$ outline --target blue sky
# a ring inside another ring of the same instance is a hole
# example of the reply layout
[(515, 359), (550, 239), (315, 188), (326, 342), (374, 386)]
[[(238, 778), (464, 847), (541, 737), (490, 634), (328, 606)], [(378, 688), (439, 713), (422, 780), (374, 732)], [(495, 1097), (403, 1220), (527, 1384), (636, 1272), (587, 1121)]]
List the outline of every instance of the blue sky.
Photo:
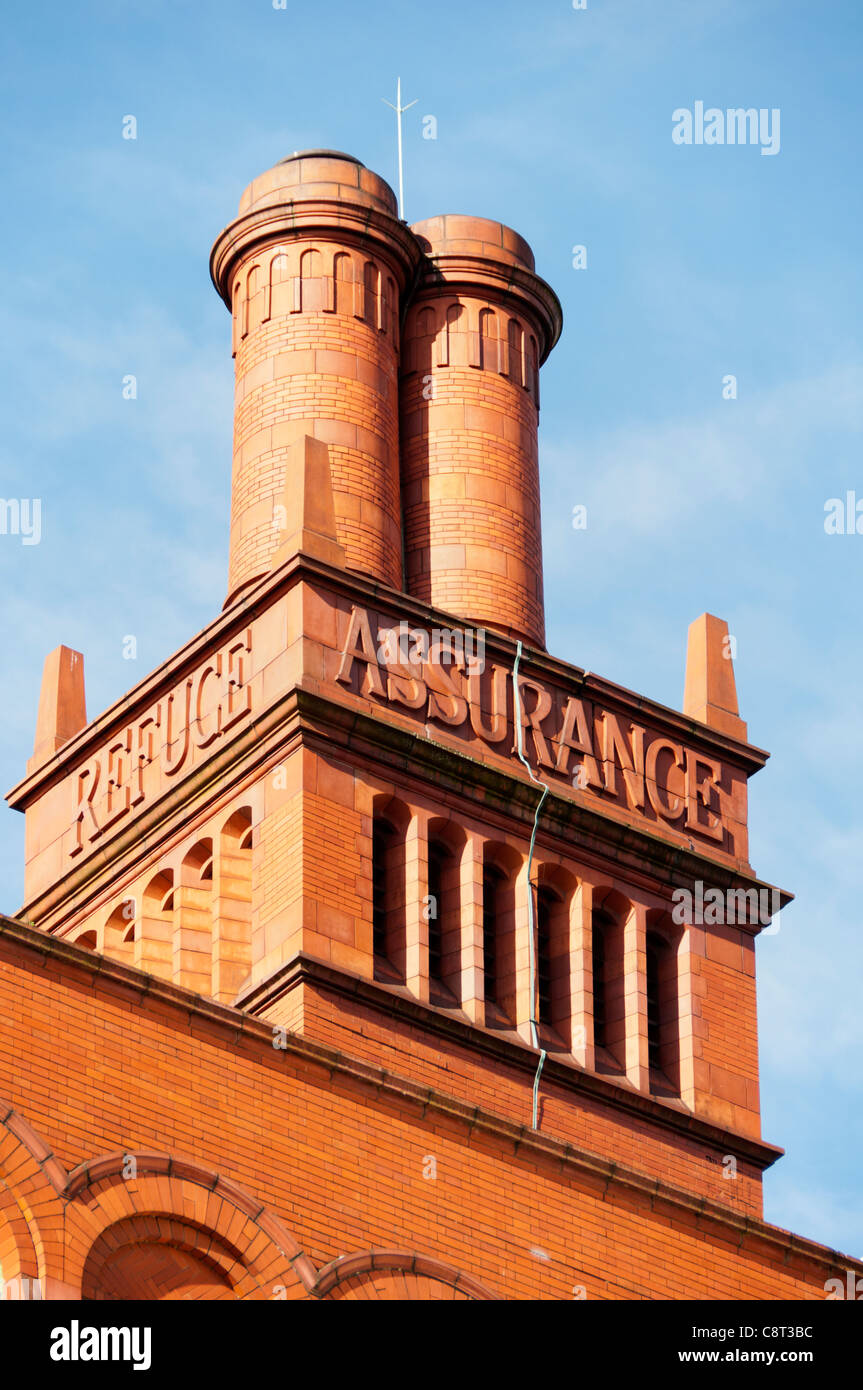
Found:
[[(4, 702), (0, 754), (4, 789), (18, 781), (31, 748), (43, 656), (60, 642), (84, 652), (91, 717), (131, 686), (216, 614), (225, 596), (232, 401), (228, 314), (208, 282), (207, 253), (250, 178), (299, 147), (340, 147), (395, 182), (392, 100), (397, 73), (415, 106), (405, 119), (406, 215), (410, 221), (449, 211), (502, 219), (526, 236), (564, 306), (564, 336), (544, 369), (541, 450), (549, 650), (677, 708), (681, 705), (687, 624), (705, 609), (726, 618), (737, 641), (737, 684), (751, 739), (774, 755), (750, 785), (752, 861), (760, 875), (796, 893), (776, 936), (761, 939), (758, 952), (764, 1136), (789, 1151), (766, 1179), (766, 1218), (851, 1253), (863, 1255), (860, 906), (863, 647), (859, 606), (863, 537), (825, 535), (824, 502), (855, 488), (863, 500), (861, 303), (860, 60), (863, 14), (857, 0), (649, 0), (536, 3), (333, 3), (273, 9), (272, 0), (48, 4), (5, 14), (0, 100), (6, 330), (0, 338), (0, 496), (43, 499), (41, 544), (0, 535)], [(781, 151), (770, 158), (754, 147), (673, 144), (671, 112), (696, 103), (780, 109)], [(0, 909), (14, 912), (23, 898), (23, 816), (1, 810)], [(575, 504), (588, 506), (587, 531), (571, 529)], [(138, 400), (121, 398), (126, 373), (138, 376)], [(120, 138), (126, 114), (138, 118), (137, 141)], [(422, 139), (422, 116), (437, 118), (438, 139)], [(722, 399), (725, 375), (738, 377), (738, 399)], [(587, 246), (587, 269), (572, 268), (573, 245)], [(137, 636), (138, 660), (123, 660), (123, 638)]]

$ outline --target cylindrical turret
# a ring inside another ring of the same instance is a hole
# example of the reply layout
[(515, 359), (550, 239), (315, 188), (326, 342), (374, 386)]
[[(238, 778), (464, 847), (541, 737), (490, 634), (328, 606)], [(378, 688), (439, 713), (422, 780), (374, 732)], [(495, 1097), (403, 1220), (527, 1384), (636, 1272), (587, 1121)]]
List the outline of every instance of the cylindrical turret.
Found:
[(329, 151), (308, 151), (288, 158), (252, 182), (241, 199), (238, 218), (217, 238), (210, 260), (213, 283), (232, 312), (236, 383), (228, 603), (269, 568), (280, 541), (278, 509), (283, 500), (286, 449), (307, 434), (329, 445), (337, 533), (349, 566), (394, 588), (403, 589), (398, 426), (398, 349), (400, 300), (421, 256), (415, 239), (398, 217), (395, 197), (387, 183), (350, 156)]
[(544, 624), (538, 459), (538, 368), (558, 339), (563, 319), (560, 304), (551, 288), (535, 274), (533, 254), (524, 240), (508, 227), (485, 219), (448, 215), (419, 222), (412, 229), (427, 258), (405, 322), (400, 385), (402, 476), (407, 591), (418, 598), (476, 624), (495, 628), (543, 647)]

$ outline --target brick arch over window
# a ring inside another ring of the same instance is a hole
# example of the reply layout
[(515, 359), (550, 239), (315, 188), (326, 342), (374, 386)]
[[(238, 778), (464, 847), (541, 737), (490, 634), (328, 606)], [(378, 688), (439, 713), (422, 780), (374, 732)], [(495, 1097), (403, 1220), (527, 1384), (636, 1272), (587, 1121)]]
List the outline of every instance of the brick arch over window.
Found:
[(444, 1300), (496, 1301), (499, 1297), (475, 1279), (436, 1259), (407, 1251), (371, 1251), (337, 1259), (322, 1269), (312, 1292), (315, 1297), (324, 1300), (433, 1301)]
[(143, 1301), (237, 1299), (232, 1275), (236, 1267), (242, 1272), (231, 1249), (190, 1223), (151, 1214), (118, 1222), (104, 1231), (91, 1248), (82, 1275), (81, 1298), (90, 1301)]
[(164, 1154), (143, 1152), (100, 1157), (82, 1164), (68, 1176), (66, 1219), (67, 1282), (79, 1291), (72, 1296), (99, 1299), (160, 1298), (305, 1299), (316, 1280), (315, 1268), (280, 1221), (239, 1185), (191, 1159)]
[(63, 1217), (62, 1195), (66, 1180), (66, 1171), (35, 1130), (7, 1101), (0, 1097), (0, 1273), (5, 1282), (13, 1286), (23, 1280), (40, 1280), (43, 1296), (52, 1296), (52, 1282), (59, 1280), (63, 1258), (60, 1235)]

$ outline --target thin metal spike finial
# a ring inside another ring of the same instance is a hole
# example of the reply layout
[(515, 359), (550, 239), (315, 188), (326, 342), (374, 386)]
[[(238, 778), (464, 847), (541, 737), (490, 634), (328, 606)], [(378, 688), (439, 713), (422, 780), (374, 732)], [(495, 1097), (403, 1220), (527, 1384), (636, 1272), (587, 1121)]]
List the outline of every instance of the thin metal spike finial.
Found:
[(403, 170), (402, 119), (402, 114), (416, 104), (418, 99), (412, 101), (403, 106), (401, 102), (401, 83), (400, 76), (397, 80), (397, 100), (395, 105), (382, 97), (383, 102), (396, 112), (397, 118), (398, 181), (399, 185), (398, 200), (399, 217), (404, 221), (404, 193)]

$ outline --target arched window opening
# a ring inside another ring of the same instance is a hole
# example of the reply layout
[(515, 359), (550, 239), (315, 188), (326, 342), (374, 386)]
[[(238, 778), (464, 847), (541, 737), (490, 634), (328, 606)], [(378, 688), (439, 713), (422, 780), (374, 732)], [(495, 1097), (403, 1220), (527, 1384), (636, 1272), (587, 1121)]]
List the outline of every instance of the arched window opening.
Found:
[(105, 952), (117, 959), (132, 962), (134, 957), (134, 945), (136, 934), (137, 903), (135, 897), (129, 897), (118, 904), (110, 914), (105, 924), (103, 939)]
[(605, 926), (601, 913), (594, 916), (592, 939), (593, 997), (593, 1007), (594, 1043), (596, 1047), (606, 1048), (608, 1044), (607, 1032), (606, 985)]
[(214, 890), (212, 930), (212, 994), (219, 1002), (232, 1003), (247, 980), (251, 966), (252, 861), (252, 815), (250, 807), (240, 807), (233, 811), (222, 827), (219, 837)]
[(292, 289), (289, 256), (283, 251), (279, 251), (270, 261), (266, 312), (265, 317), (279, 317), (291, 311)]
[(391, 823), (381, 817), (376, 817), (373, 824), (373, 846), (372, 853), (373, 875), (373, 947), (375, 959), (386, 962), (387, 956), (388, 874), (388, 868), (397, 833)]
[(624, 989), (624, 925), (632, 909), (630, 904), (618, 893), (608, 893), (594, 904), (592, 918), (593, 1014), (595, 1063), (596, 1071), (618, 1075), (626, 1070), (626, 1003)]
[(483, 871), (483, 909), (482, 916), (483, 926), (484, 996), (486, 1002), (496, 1003), (498, 987), (497, 926), (505, 874), (496, 864), (486, 864)]
[(383, 296), (381, 316), (381, 325), (384, 332), (391, 334), (395, 349), (398, 350), (398, 297), (393, 279), (388, 275), (383, 283)]
[(432, 985), (443, 985), (442, 960), (444, 877), (446, 862), (449, 857), (449, 849), (439, 841), (433, 841), (429, 844), (428, 859), (428, 936), (429, 978)]
[(365, 309), (365, 319), (373, 328), (382, 329), (382, 310), (380, 284), (381, 278), (379, 269), (372, 261), (367, 261), (364, 267)]
[(428, 889), (427, 908), (429, 995), (431, 1001), (443, 1007), (458, 1006), (462, 997), (462, 979), (461, 864), (465, 838), (460, 828), (442, 819), (430, 822), (428, 834)]
[(165, 868), (156, 873), (145, 888), (142, 897), (139, 944), (135, 963), (165, 979), (172, 977), (172, 942), (175, 893), (175, 882), (173, 869)]
[(152, 915), (168, 915), (172, 912), (174, 903), (174, 877), (172, 869), (163, 869), (151, 880), (144, 893), (144, 903), (145, 911), (149, 910)]
[(250, 808), (242, 807), (232, 813), (223, 826), (222, 833), (230, 845), (240, 849), (250, 849), (252, 842), (252, 816)]
[(324, 278), (322, 278), (322, 265), (324, 261), (319, 251), (313, 248), (300, 255), (299, 304), (296, 305), (305, 315), (311, 311), (325, 308)]
[(516, 1026), (517, 1014), (516, 911), (516, 879), (524, 861), (511, 847), (500, 844), (487, 844), (484, 849), (483, 874), (483, 933), (485, 1020), (487, 1025)]
[(516, 319), (510, 319), (508, 325), (508, 337), (509, 377), (514, 385), (523, 386), (524, 382), (523, 340), (524, 336), (522, 327)]
[(647, 1009), (648, 1054), (651, 1090), (659, 1094), (680, 1094), (680, 1015), (678, 951), (681, 933), (669, 924), (668, 930), (655, 928), (665, 926), (657, 912), (648, 915), (648, 927), (645, 944), (645, 986)]
[(202, 882), (208, 882), (212, 880), (213, 874), (213, 843), (211, 838), (205, 838), (198, 842), (185, 856), (184, 865), (190, 872), (190, 877), (194, 879), (195, 875)]
[(447, 307), (443, 332), (440, 347), (439, 365), (444, 366), (455, 365), (463, 361), (463, 337), (460, 323), (463, 313), (462, 306), (456, 302)]
[(573, 898), (577, 890), (577, 881), (562, 865), (542, 862), (538, 866), (534, 903), (535, 910), (536, 1020), (542, 1030), (542, 1045), (547, 1049), (571, 1053), (575, 1045), (572, 988), (572, 958), (571, 919)]
[(652, 1069), (660, 1069), (661, 1029), (660, 974), (660, 960), (664, 943), (655, 933), (648, 933), (646, 943), (646, 988), (649, 1064)]
[(372, 833), (372, 897), (374, 978), (390, 983), (403, 983), (405, 978), (405, 871), (404, 828), (397, 813), (382, 810), (374, 815)]
[(552, 939), (553, 917), (559, 901), (551, 888), (541, 885), (536, 893), (536, 958), (537, 980), (537, 1021), (551, 1027), (553, 1022), (552, 977)]
[(497, 317), (492, 309), (481, 309), (479, 315), (479, 344), (478, 365), (485, 370), (497, 371), (499, 367), (497, 324)]
[(333, 299), (335, 312), (344, 315), (353, 314), (355, 301), (354, 292), (354, 271), (352, 257), (346, 252), (338, 252), (334, 258), (334, 286)]
[(175, 907), (172, 940), (172, 968), (174, 981), (184, 987), (209, 996), (212, 991), (213, 903), (213, 839), (204, 836), (189, 849), (182, 861), (175, 897)]
[(258, 291), (258, 282), (260, 267), (256, 264), (249, 269), (246, 276), (245, 296), (243, 306), (242, 329), (242, 338), (246, 337), (254, 325), (254, 313), (253, 304)]
[(539, 369), (536, 339), (531, 334), (530, 339), (529, 368), (529, 386), (536, 408), (539, 409)]
[(97, 948), (97, 932), (94, 930), (87, 930), (74, 939), (74, 944), (89, 950), (95, 951)]

